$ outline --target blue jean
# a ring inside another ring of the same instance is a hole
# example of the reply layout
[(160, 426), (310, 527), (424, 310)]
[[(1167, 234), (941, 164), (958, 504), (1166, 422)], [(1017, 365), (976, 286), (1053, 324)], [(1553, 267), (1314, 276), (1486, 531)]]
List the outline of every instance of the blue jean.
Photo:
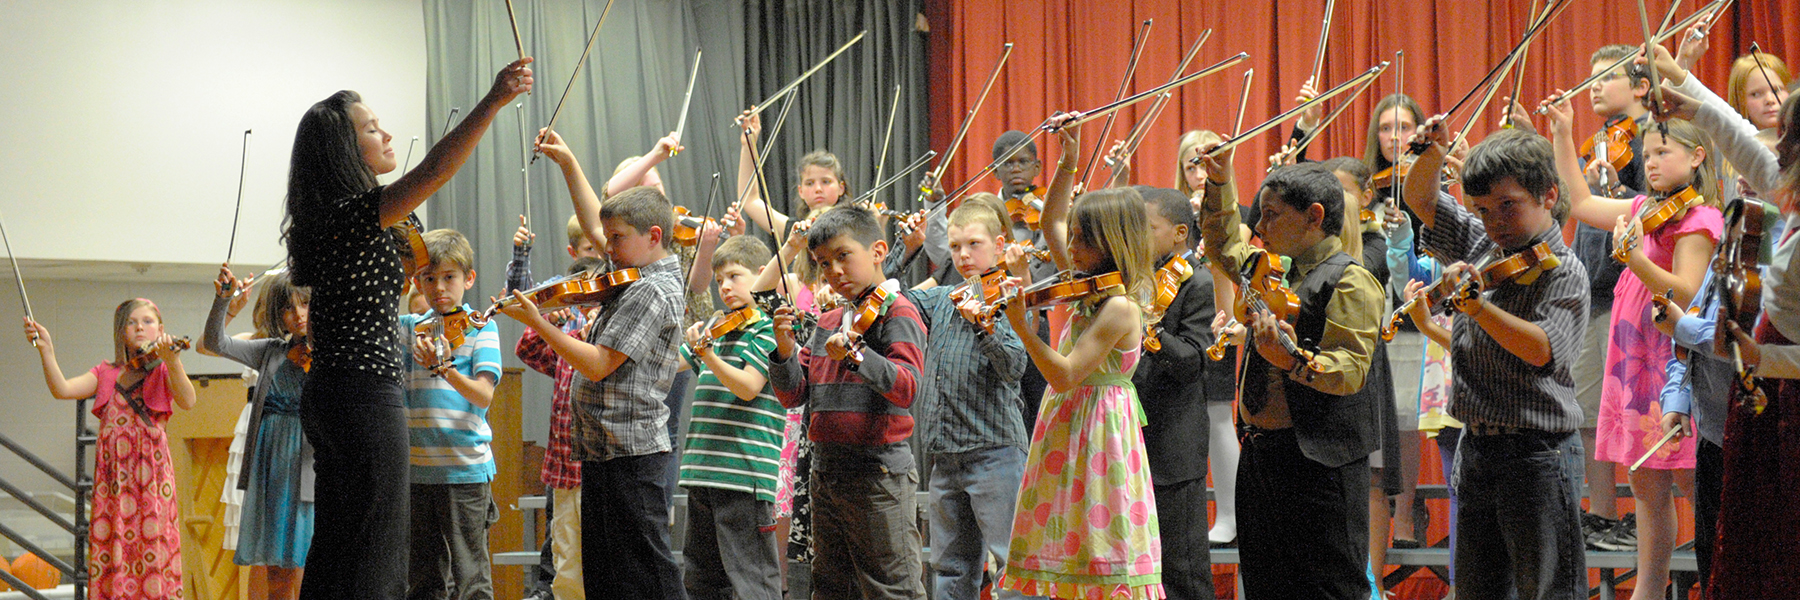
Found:
[[(933, 454), (929, 488), (931, 511), (930, 544), (933, 554), (933, 598), (940, 600), (972, 600), (978, 598), (985, 560), (990, 553), (998, 562), (997, 567), (1003, 567), (1009, 549), (1011, 529), (1027, 453), (1019, 447), (995, 447), (956, 453)], [(996, 598), (1021, 598), (1016, 590), (996, 590)]]
[(1456, 519), (1458, 530), (1454, 551), (1458, 595), (1466, 600), (1580, 600), (1588, 597), (1580, 503), (1581, 483), (1584, 472), (1582, 440), (1573, 432), (1560, 433), (1540, 432), (1481, 436), (1465, 431), (1459, 444), (1454, 477), (1459, 503)]

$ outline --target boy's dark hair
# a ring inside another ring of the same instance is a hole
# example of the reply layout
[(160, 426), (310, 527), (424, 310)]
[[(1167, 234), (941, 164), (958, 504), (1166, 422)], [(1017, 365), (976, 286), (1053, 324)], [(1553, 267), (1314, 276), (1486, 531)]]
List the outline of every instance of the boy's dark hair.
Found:
[(574, 261), (567, 272), (570, 275), (574, 275), (592, 271), (598, 271), (605, 268), (606, 262), (598, 257), (581, 257)]
[(992, 151), (992, 158), (997, 161), (1008, 157), (1002, 155), (1014, 146), (1024, 142), (1021, 151), (1028, 151), (1033, 158), (1038, 157), (1038, 150), (1035, 141), (1031, 141), (1026, 133), (1016, 130), (1011, 130), (1004, 133), (995, 141)]
[(473, 249), (467, 237), (454, 229), (438, 229), (425, 232), (422, 236), (432, 266), (447, 264), (457, 267), (466, 275), (473, 271)]
[[(1600, 48), (1593, 53), (1590, 58), (1590, 66), (1597, 64), (1611, 64), (1629, 56), (1637, 54), (1642, 48), (1634, 45), (1612, 44)], [(1638, 64), (1634, 61), (1627, 61), (1622, 67), (1629, 78), (1629, 86), (1635, 88), (1638, 83), (1648, 81), (1649, 74), (1647, 66)]]
[(653, 227), (661, 228), (662, 236), (662, 244), (665, 249), (672, 249), (675, 241), (673, 234), (674, 216), (672, 206), (664, 195), (653, 187), (638, 186), (620, 193), (608, 199), (602, 204), (600, 215), (602, 219), (619, 219), (641, 234), (647, 233)]
[(1272, 196), (1296, 210), (1307, 211), (1314, 204), (1322, 205), (1324, 213), (1320, 228), (1327, 235), (1338, 235), (1342, 230), (1345, 205), (1342, 184), (1331, 171), (1320, 163), (1303, 163), (1280, 167), (1270, 173), (1258, 193), (1258, 199), (1264, 201)]
[(880, 226), (873, 214), (865, 208), (853, 205), (841, 205), (820, 215), (807, 232), (808, 250), (815, 249), (842, 235), (847, 235), (866, 248), (883, 237)]
[(711, 265), (715, 272), (729, 265), (742, 266), (754, 273), (767, 264), (771, 256), (771, 252), (765, 243), (758, 237), (745, 235), (730, 237), (718, 246), (711, 261)]
[(1143, 198), (1148, 205), (1154, 205), (1161, 216), (1176, 226), (1187, 225), (1188, 238), (1190, 242), (1198, 236), (1197, 220), (1189, 200), (1179, 190), (1142, 185), (1133, 186)]
[(1462, 173), (1462, 183), (1465, 193), (1472, 196), (1484, 196), (1492, 193), (1495, 186), (1506, 179), (1513, 179), (1528, 193), (1539, 198), (1546, 196), (1553, 188), (1558, 190), (1558, 200), (1553, 210), (1560, 222), (1568, 213), (1568, 195), (1561, 193), (1561, 184), (1554, 163), (1554, 152), (1548, 139), (1515, 129), (1504, 129), (1487, 137), (1471, 150)]
[(1324, 161), (1320, 163), (1333, 172), (1347, 174), (1362, 189), (1369, 189), (1372, 185), (1372, 171), (1363, 160), (1347, 156), (1341, 156)]

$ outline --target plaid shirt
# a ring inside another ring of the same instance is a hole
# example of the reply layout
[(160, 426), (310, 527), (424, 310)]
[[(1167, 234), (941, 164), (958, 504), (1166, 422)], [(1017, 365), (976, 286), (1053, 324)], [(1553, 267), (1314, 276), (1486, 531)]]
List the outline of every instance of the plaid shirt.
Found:
[(624, 354), (628, 358), (603, 380), (591, 381), (577, 370), (572, 379), (574, 457), (584, 461), (602, 461), (617, 457), (646, 455), (672, 450), (665, 425), (671, 414), (664, 402), (672, 386), (680, 360), (678, 346), (681, 341), (684, 305), (679, 258), (671, 255), (639, 269), (642, 278), (600, 309), (593, 322), (586, 342)]
[[(581, 481), (580, 463), (574, 457), (572, 447), (572, 412), (570, 389), (574, 373), (573, 367), (554, 353), (550, 346), (534, 330), (526, 328), (515, 347), (515, 353), (527, 366), (554, 379), (548, 444), (540, 474), (541, 481), (552, 488), (566, 490), (579, 488)], [(574, 335), (584, 327), (586, 319), (578, 312), (576, 317), (564, 325), (564, 332)]]
[[(1453, 314), (1452, 354), (1458, 380), (1449, 407), (1449, 414), (1462, 422), (1558, 432), (1575, 431), (1583, 421), (1583, 411), (1576, 402), (1572, 369), (1578, 358), (1588, 321), (1589, 281), (1585, 266), (1563, 242), (1560, 228), (1550, 227), (1525, 244), (1548, 243), (1561, 266), (1541, 273), (1529, 286), (1514, 282), (1481, 292), (1485, 302), (1542, 328), (1551, 347), (1551, 360), (1543, 366), (1534, 366), (1507, 350), (1467, 314)], [(1447, 262), (1462, 261), (1481, 266), (1488, 257), (1501, 258), (1526, 248), (1503, 249), (1487, 236), (1484, 223), (1453, 198), (1439, 196), (1433, 226), (1420, 230), (1421, 246)]]

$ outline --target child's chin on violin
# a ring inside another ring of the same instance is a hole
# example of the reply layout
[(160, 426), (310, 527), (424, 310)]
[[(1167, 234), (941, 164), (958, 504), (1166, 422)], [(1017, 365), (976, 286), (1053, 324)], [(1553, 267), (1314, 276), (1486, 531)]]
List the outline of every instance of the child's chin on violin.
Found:
[(476, 273), (472, 268), (467, 269), (450, 261), (439, 261), (417, 275), (415, 279), (419, 289), (433, 311), (439, 314), (448, 314), (456, 312), (462, 308), (464, 293), (475, 284)]

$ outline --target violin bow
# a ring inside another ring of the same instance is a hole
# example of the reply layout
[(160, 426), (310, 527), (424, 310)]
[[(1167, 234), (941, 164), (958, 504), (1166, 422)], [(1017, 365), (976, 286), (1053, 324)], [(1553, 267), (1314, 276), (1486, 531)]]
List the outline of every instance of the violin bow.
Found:
[(518, 59), (522, 60), (525, 56), (523, 50), (522, 40), (518, 26), (512, 0), (505, 0), (505, 4), (513, 37), (518, 54)]
[[(940, 179), (959, 149), (974, 121), (974, 118), (984, 104), (1013, 50), (1013, 43), (1008, 42), (1003, 45), (1003, 50), (974, 105), (967, 113), (957, 133), (943, 153), (935, 168), (926, 177), (931, 181), (936, 182)], [(930, 188), (921, 187), (921, 195), (930, 194)], [(1133, 63), (1137, 61), (1134, 56)]]
[(840, 55), (862, 40), (868, 31), (864, 30), (796, 78), (779, 90), (762, 101), (752, 105), (748, 110), (751, 115), (758, 114), (769, 107), (775, 101), (791, 93), (802, 83), (822, 69)]
[[(614, 0), (608, 0), (600, 17), (595, 24), (584, 48), (583, 52), (571, 74), (569, 82), (561, 96), (556, 107), (544, 129), (544, 133), (542, 137), (546, 137), (553, 129), (560, 112), (573, 88), (586, 61), (589, 56), (603, 24), (606, 20), (614, 3)], [(534, 150), (533, 156), (528, 163), (533, 163), (543, 154)]]
[[(3, 218), (0, 218), (0, 243), (4, 243), (23, 305), (26, 317), (36, 322), (35, 318), (16, 258), (10, 247), (10, 239), (6, 232)], [(33, 331), (31, 342), (34, 348), (40, 346), (39, 340)]]
[(521, 178), (523, 185), (523, 226), (530, 228), (531, 203), (530, 180), (528, 167), (531, 155), (530, 134), (529, 126), (525, 116), (524, 106), (522, 102), (515, 105), (516, 112), (521, 129)]
[[(1682, 30), (1711, 14), (1721, 14), (1734, 0), (1716, 0), (1711, 4), (1698, 10), (1693, 14), (1674, 24), (1654, 37), (1655, 43), (1660, 43), (1673, 36), (1674, 32)], [(1590, 84), (1614, 70), (1631, 62), (1637, 58), (1638, 54), (1631, 54), (1617, 60), (1602, 70), (1596, 70), (1593, 74), (1549, 100), (1551, 104), (1560, 103), (1586, 90)], [(1533, 114), (1542, 115), (1547, 113), (1547, 107), (1539, 107)]]
[(1758, 42), (1752, 41), (1750, 48), (1750, 53), (1754, 62), (1757, 66), (1756, 70), (1760, 73), (1771, 90), (1777, 90), (1781, 89), (1772, 79), (1769, 73), (1763, 57), (1765, 53), (1761, 50)]
[(1293, 147), (1293, 152), (1297, 152), (1306, 147), (1313, 141), (1340, 115), (1353, 104), (1356, 98), (1373, 86), (1377, 78), (1371, 77), (1353, 91), (1335, 108), (1330, 112), (1310, 131), (1303, 136)]
[(1545, 26), (1571, 4), (1570, 0), (1556, 0), (1546, 11), (1546, 15), (1541, 18), (1535, 19), (1533, 24), (1525, 33), (1517, 44), (1482, 78), (1472, 86), (1466, 94), (1441, 115), (1447, 120), (1464, 106), (1485, 88), (1489, 88), (1488, 100), (1492, 97), (1492, 85), (1515, 61), (1521, 50), (1539, 34)]
[(902, 85), (896, 83), (884, 136), (875, 172), (875, 180), (882, 181), (885, 171), (885, 164), (888, 156), (897, 115), (899, 102), (901, 97)]
[[(1395, 50), (1395, 94), (1402, 94), (1405, 81), (1404, 77), (1405, 55), (1403, 50)], [(1401, 177), (1390, 176), (1390, 201), (1397, 207), (1401, 206), (1403, 202), (1401, 194), (1402, 184)], [(1397, 101), (1390, 109), (1394, 116), (1393, 122), (1397, 126), (1400, 122), (1400, 112), (1403, 108), (1403, 103)], [(1397, 160), (1390, 168), (1395, 168), (1390, 174), (1399, 175), (1398, 164)], [(1403, 151), (1396, 145), (1394, 152), (1397, 159)], [(1382, 140), (1382, 144), (1387, 144), (1387, 140)]]
[[(1637, 0), (1638, 14), (1645, 42), (1641, 50), (1647, 62), (1645, 71), (1649, 82), (1649, 90), (1644, 99), (1649, 105), (1652, 113), (1661, 114), (1663, 105), (1660, 77), (1658, 70), (1654, 62), (1652, 47), (1658, 45), (1657, 36), (1661, 31), (1653, 31), (1649, 25), (1648, 13), (1644, 0)], [(1679, 5), (1679, 0), (1670, 7), (1673, 8)]]
[[(1153, 27), (1153, 19), (1145, 19), (1133, 39), (1133, 46), (1126, 69), (1114, 98), (1115, 103), (1125, 97), (1133, 81), (1136, 69), (1143, 51), (1147, 45), (1147, 39)], [(1085, 190), (1091, 177), (1095, 162), (1103, 154), (1104, 146), (1116, 121), (1117, 116), (1116, 112), (1109, 112), (1105, 123), (1100, 133), (1096, 138), (1095, 148), (1083, 169), (1078, 188)]]
[(1251, 82), (1253, 81), (1255, 68), (1248, 68), (1244, 73), (1240, 87), (1240, 104), (1232, 131), (1232, 137), (1236, 137), (1243, 132), (1243, 121), (1247, 112), (1247, 103)]
[(235, 243), (235, 235), (237, 231), (240, 217), (247, 162), (247, 152), (248, 142), (252, 133), (252, 129), (246, 129), (243, 135), (240, 163), (240, 179), (236, 205), (234, 212), (233, 223), (228, 243), (228, 252), (225, 264), (229, 264), (234, 253)]
[(907, 166), (903, 168), (890, 177), (877, 183), (872, 188), (856, 198), (851, 203), (866, 206), (870, 203), (878, 193), (892, 186), (904, 178), (920, 169), (939, 154), (934, 150), (928, 150), (924, 154)]
[[(716, 172), (711, 175), (710, 187), (707, 197), (707, 203), (705, 209), (700, 215), (701, 219), (701, 224), (697, 234), (704, 234), (707, 216), (715, 205), (718, 194), (720, 173)], [(692, 273), (692, 261), (681, 261), (682, 275), (681, 282), (684, 292), (690, 291), (692, 287), (690, 280)], [(693, 316), (691, 304), (684, 302), (684, 311), (690, 318)], [(704, 243), (703, 239), (698, 243)]]
[(1319, 39), (1316, 50), (1309, 81), (1316, 83), (1319, 79), (1324, 61), (1330, 33), (1333, 14), (1336, 0), (1327, 0)]
[(1034, 128), (1022, 139), (998, 155), (998, 157), (944, 196), (944, 201), (940, 202), (938, 208), (946, 207), (951, 202), (959, 198), (968, 191), (983, 177), (990, 173), (1011, 156), (1032, 143), (1040, 136), (1048, 130), (1050, 121), (1047, 119)]
[[(1207, 153), (1208, 156), (1216, 156), (1242, 143), (1274, 128), (1294, 118), (1307, 109), (1353, 89), (1366, 89), (1368, 83), (1387, 69), (1390, 63), (1385, 61), (1313, 98), (1261, 124), (1235, 135)], [(1197, 157), (1190, 161), (1199, 161)]]
[(411, 140), (409, 143), (408, 152), (405, 161), (402, 166), (401, 173), (404, 173), (410, 169), (411, 163), (411, 159), (414, 150), (419, 141), (419, 136), (412, 136)]
[(1461, 130), (1452, 138), (1451, 147), (1464, 142), (1476, 123), (1479, 122), (1507, 76), (1513, 72), (1513, 65), (1524, 57), (1535, 37), (1547, 20), (1567, 7), (1569, 3), (1565, 1), (1552, 5), (1541, 14), (1533, 14), (1532, 24), (1527, 33), (1511, 53), (1502, 62), (1496, 78), (1487, 84), (1487, 90), (1482, 100), (1470, 114)]
[[(689, 110), (693, 96), (693, 92), (700, 68), (704, 48), (697, 48), (690, 78), (687, 84), (681, 111), (677, 126), (674, 131), (674, 136), (677, 141), (681, 139), (688, 118)], [(671, 158), (679, 153), (672, 147), (667, 155)]]
[[(1523, 78), (1529, 51), (1529, 44), (1520, 53), (1516, 69), (1513, 73), (1513, 87), (1508, 102), (1520, 102), (1520, 96), (1522, 92)], [(1510, 104), (1506, 109), (1502, 128), (1511, 129), (1515, 127), (1513, 114)], [(1532, 0), (1530, 12), (1534, 21), (1538, 18), (1540, 5), (1539, 0)], [(1480, 111), (1476, 111), (1478, 116)]]
[[(1136, 123), (1125, 139), (1125, 145), (1121, 153), (1121, 160), (1128, 160), (1132, 156), (1151, 126), (1160, 115), (1165, 106), (1172, 98), (1172, 93), (1164, 92), (1152, 104), (1145, 118)], [(1212, 28), (1205, 29), (1190, 48), (1171, 77), (1171, 81), (1180, 77), (1212, 34)], [(1119, 163), (1109, 156), (1104, 160), (1109, 167), (1116, 167)]]
[[(763, 168), (768, 155), (773, 149), (775, 137), (778, 135), (797, 96), (790, 96), (779, 113), (773, 126), (770, 130), (768, 142), (760, 151), (754, 148), (754, 140), (749, 137), (748, 130), (743, 131), (744, 137), (751, 142), (753, 153), (752, 157), (759, 186), (747, 186), (741, 192), (736, 202), (740, 203), (748, 197), (748, 193), (753, 189), (758, 189), (762, 192), (761, 197), (767, 206), (770, 201), (765, 189), (760, 184), (763, 177)], [(773, 225), (771, 212), (769, 223)]]
[[(748, 129), (743, 129), (741, 134), (747, 142), (746, 146), (752, 153), (752, 161), (756, 165), (753, 185), (763, 199), (766, 221), (773, 226), (773, 210), (768, 197), (766, 179), (763, 171), (761, 157), (752, 138), (750, 138)], [(781, 246), (785, 245), (786, 241), (785, 237), (778, 238), (774, 255), (779, 277), (776, 287), (776, 296), (784, 301), (788, 301), (787, 297), (789, 293), (787, 275), (784, 262), (779, 255)], [(746, 196), (750, 188), (747, 187), (744, 193)], [(770, 310), (781, 308), (777, 305)], [(791, 230), (787, 235), (794, 235)]]
[(445, 126), (439, 136), (439, 140), (446, 136), (460, 111), (460, 107), (452, 107), (446, 118)]

